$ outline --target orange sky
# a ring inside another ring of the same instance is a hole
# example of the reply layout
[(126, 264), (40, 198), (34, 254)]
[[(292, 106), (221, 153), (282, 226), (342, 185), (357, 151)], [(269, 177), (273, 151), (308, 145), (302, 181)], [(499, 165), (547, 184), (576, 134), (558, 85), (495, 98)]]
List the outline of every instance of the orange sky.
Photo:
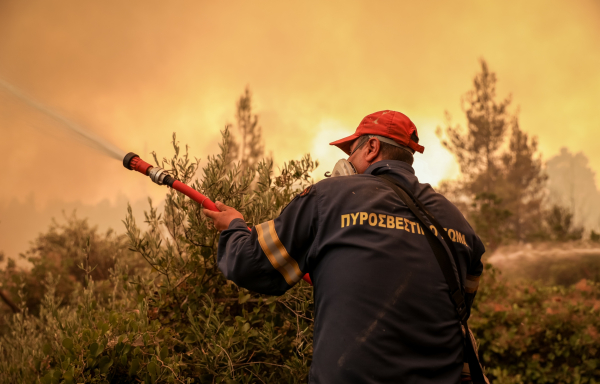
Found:
[[(0, 77), (125, 149), (144, 155), (153, 150), (168, 155), (171, 132), (176, 131), (181, 142), (189, 144), (194, 155), (204, 158), (215, 151), (220, 128), (233, 120), (235, 102), (247, 84), (251, 86), (268, 148), (279, 162), (310, 152), (324, 164), (318, 175), (328, 170), (343, 153), (327, 147), (328, 142), (352, 132), (364, 115), (384, 108), (402, 111), (414, 120), (426, 150), (415, 166), (422, 181), (436, 184), (440, 179), (456, 175), (456, 166), (435, 137), (434, 128), (444, 122), (444, 110), (450, 110), (455, 121), (463, 122), (459, 102), (479, 68), (478, 59), (484, 57), (499, 79), (499, 95), (513, 94), (514, 106), (520, 108), (521, 128), (538, 137), (545, 159), (557, 153), (563, 145), (586, 154), (594, 171), (600, 170), (600, 114), (600, 2), (594, 0), (571, 2), (547, 0), (531, 1), (326, 1), (283, 2), (279, 1), (83, 1), (79, 0), (37, 1), (0, 0)], [(125, 171), (120, 163), (77, 144), (57, 129), (57, 125), (0, 90), (0, 151), (3, 161), (0, 203), (31, 196), (41, 210), (50, 201), (97, 203), (105, 199), (114, 200), (121, 194), (134, 201), (149, 195), (159, 198), (165, 191), (140, 176)], [(0, 218), (0, 238), (10, 232), (10, 218)]]

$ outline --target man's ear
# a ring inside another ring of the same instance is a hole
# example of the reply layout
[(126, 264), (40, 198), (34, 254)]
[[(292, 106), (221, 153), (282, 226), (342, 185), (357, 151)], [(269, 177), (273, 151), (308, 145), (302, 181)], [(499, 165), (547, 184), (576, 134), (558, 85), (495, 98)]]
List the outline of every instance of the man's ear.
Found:
[(370, 163), (374, 162), (374, 160), (378, 158), (380, 154), (381, 149), (381, 145), (380, 141), (376, 138), (370, 138), (366, 144), (367, 148), (367, 150), (365, 154), (365, 160)]

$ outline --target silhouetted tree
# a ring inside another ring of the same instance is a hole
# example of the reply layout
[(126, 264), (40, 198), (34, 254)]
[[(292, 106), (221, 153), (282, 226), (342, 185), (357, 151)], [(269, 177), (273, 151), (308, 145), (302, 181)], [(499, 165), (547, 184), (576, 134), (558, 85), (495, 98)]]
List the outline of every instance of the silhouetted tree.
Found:
[(227, 124), (224, 130), (229, 133), (226, 140), (224, 145), (226, 145), (227, 150), (224, 155), (225, 157), (224, 163), (229, 167), (231, 167), (233, 161), (237, 160), (239, 156), (239, 146), (237, 143), (233, 134), (231, 134), (232, 130), (232, 124)]
[(475, 194), (483, 192), (494, 193), (495, 185), (499, 172), (501, 157), (500, 148), (506, 133), (510, 127), (513, 119), (506, 110), (510, 102), (510, 97), (500, 101), (496, 101), (496, 75), (490, 71), (486, 62), (481, 60), (481, 72), (476, 75), (473, 81), (473, 89), (467, 92), (462, 98), (462, 107), (467, 119), (467, 125), (465, 130), (459, 125), (452, 126), (450, 115), (446, 112), (448, 124), (445, 130), (445, 139), (440, 128), (436, 132), (442, 140), (442, 144), (455, 156), (459, 164), (465, 189)]
[(545, 196), (545, 187), (547, 176), (544, 172), (541, 156), (537, 152), (537, 137), (529, 138), (528, 134), (521, 130), (515, 116), (512, 126), (508, 149), (502, 156), (502, 163), (503, 171), (502, 176), (503, 182), (498, 186), (505, 201), (504, 205), (511, 214), (506, 221), (516, 240), (527, 240), (540, 231), (540, 224), (544, 216), (543, 204)]
[(87, 219), (78, 219), (74, 212), (69, 216), (65, 216), (65, 223), (60, 223), (53, 219), (52, 223), (47, 232), (39, 234), (35, 240), (31, 242), (30, 248), (21, 256), (29, 261), (32, 267), (28, 270), (19, 269), (11, 258), (4, 269), (0, 269), (0, 284), (6, 297), (15, 302), (19, 301), (18, 292), (22, 284), (26, 299), (25, 304), (30, 313), (37, 314), (42, 300), (46, 292), (44, 282), (47, 274), (51, 272), (57, 281), (56, 293), (63, 305), (70, 302), (72, 293), (78, 290), (86, 282), (86, 272), (80, 267), (86, 265), (91, 269), (90, 275), (98, 284), (98, 297), (104, 300), (110, 295), (109, 291), (103, 290), (102, 282), (108, 280), (110, 276), (110, 271), (114, 266), (117, 258), (127, 262), (132, 269), (144, 266), (141, 261), (134, 259), (132, 252), (127, 249), (127, 238), (123, 235), (117, 235), (112, 229), (100, 234), (97, 228), (89, 225)]
[(590, 168), (588, 158), (581, 152), (574, 154), (570, 152), (567, 148), (561, 148), (560, 154), (557, 155), (548, 160), (546, 164), (546, 171), (549, 175), (548, 186), (551, 202), (561, 206), (568, 207), (573, 215), (573, 220), (577, 225), (582, 226), (589, 230), (593, 228), (597, 230), (600, 226), (600, 193), (597, 189), (595, 181), (595, 172)]
[[(236, 121), (238, 136), (237, 141), (234, 134), (229, 136), (228, 141), (229, 152), (227, 156), (227, 163), (238, 160), (241, 162), (241, 166), (245, 168), (250, 167), (255, 167), (264, 154), (264, 148), (262, 136), (262, 129), (258, 124), (258, 115), (254, 114), (252, 108), (252, 94), (247, 86), (245, 90), (236, 103)], [(231, 132), (231, 125), (226, 126)]]
[(510, 236), (510, 228), (505, 224), (511, 216), (512, 212), (505, 208), (502, 200), (497, 195), (492, 193), (483, 192), (476, 195), (472, 204), (471, 217), (472, 223), (488, 248), (493, 249), (497, 248), (503, 241)]
[(479, 234), (489, 247), (493, 248), (510, 238), (526, 240), (539, 233), (542, 216), (542, 204), (544, 197), (544, 185), (546, 177), (543, 171), (541, 158), (537, 151), (537, 138), (531, 138), (520, 129), (517, 115), (509, 113), (510, 97), (498, 100), (496, 94), (496, 76), (489, 68), (485, 60), (480, 60), (481, 70), (476, 75), (473, 81), (473, 88), (462, 97), (462, 107), (467, 119), (466, 128), (452, 124), (450, 116), (446, 113), (448, 122), (445, 129), (438, 127), (436, 132), (442, 143), (456, 158), (461, 170), (461, 177), (454, 183), (446, 183), (444, 188), (452, 193), (454, 200), (467, 209), (465, 213), (473, 222)]
[(573, 215), (568, 208), (562, 207), (558, 205), (554, 205), (547, 213), (546, 223), (548, 224), (550, 239), (557, 241), (561, 241), (578, 240), (582, 238), (584, 228), (575, 226), (573, 222)]

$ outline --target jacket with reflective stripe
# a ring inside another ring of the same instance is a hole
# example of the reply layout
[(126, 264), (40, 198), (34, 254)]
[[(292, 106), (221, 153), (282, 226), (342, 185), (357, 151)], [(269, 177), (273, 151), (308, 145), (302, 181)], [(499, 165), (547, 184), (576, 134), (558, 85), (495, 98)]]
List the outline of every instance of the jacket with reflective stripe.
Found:
[(326, 179), (296, 197), (276, 219), (256, 226), (249, 233), (244, 222), (236, 218), (221, 235), (218, 254), (219, 267), (226, 277), (241, 286), (260, 293), (280, 295), (300, 280), (303, 273), (310, 273), (315, 289), (315, 320), (313, 358), (309, 383), (456, 383), (463, 366), (463, 338), (457, 315), (449, 296), (447, 283), (417, 220), (392, 189), (374, 175), (389, 174), (414, 194), (445, 229), (454, 243), (460, 259), (460, 272), (470, 305), (475, 294), (483, 268), (481, 257), (485, 250), (483, 244), (457, 208), (429, 185), (419, 183), (411, 166), (403, 162), (385, 160), (371, 165), (364, 174)]

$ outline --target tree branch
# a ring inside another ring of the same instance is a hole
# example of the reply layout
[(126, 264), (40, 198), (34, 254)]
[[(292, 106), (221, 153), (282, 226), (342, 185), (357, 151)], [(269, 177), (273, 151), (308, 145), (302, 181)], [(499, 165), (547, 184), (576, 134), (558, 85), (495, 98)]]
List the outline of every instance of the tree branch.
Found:
[(1, 290), (0, 291), (0, 298), (11, 308), (14, 313), (19, 313), (20, 311), (17, 305)]

